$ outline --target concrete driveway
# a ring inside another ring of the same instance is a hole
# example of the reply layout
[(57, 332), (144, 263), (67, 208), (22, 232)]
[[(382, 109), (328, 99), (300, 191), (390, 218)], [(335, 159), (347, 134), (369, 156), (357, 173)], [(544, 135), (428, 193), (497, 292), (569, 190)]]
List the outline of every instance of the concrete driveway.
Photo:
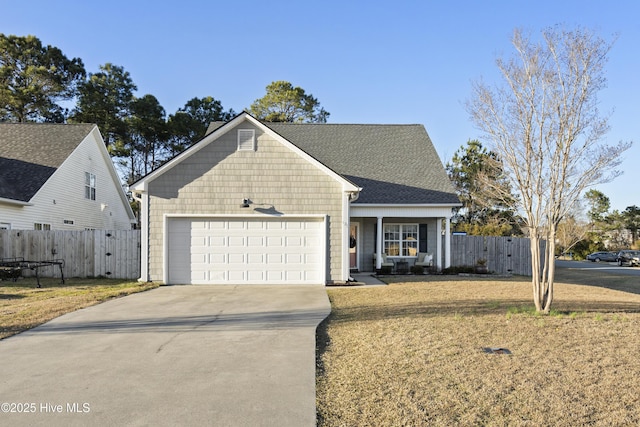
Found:
[(0, 425), (86, 426), (119, 425), (315, 426), (315, 328), (330, 313), (330, 306), (324, 286), (275, 286), (168, 286), (118, 299), (65, 315), (28, 332), (0, 341)]

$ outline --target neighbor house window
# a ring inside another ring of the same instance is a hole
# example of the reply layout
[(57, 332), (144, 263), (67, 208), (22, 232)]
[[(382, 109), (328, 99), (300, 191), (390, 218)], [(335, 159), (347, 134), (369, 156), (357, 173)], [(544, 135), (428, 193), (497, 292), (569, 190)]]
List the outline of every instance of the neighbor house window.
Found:
[(10, 223), (6, 223), (0, 222), (0, 230), (9, 230), (11, 229), (11, 225)]
[(239, 129), (237, 134), (238, 136), (238, 150), (255, 150), (255, 129)]
[(93, 173), (85, 172), (85, 198), (88, 199), (92, 200), (96, 200), (96, 177)]
[(384, 247), (385, 253), (389, 256), (394, 256), (413, 257), (417, 256), (418, 250), (418, 224), (388, 224), (384, 226)]
[(51, 226), (50, 224), (42, 223), (34, 223), (34, 230), (51, 230)]

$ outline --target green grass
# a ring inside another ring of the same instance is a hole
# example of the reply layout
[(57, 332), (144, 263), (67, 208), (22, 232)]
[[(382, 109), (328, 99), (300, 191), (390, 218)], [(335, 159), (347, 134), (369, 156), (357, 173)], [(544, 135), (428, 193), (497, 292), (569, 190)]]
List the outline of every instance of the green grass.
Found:
[(60, 284), (60, 279), (41, 279), (42, 288), (36, 288), (36, 280), (32, 278), (21, 279), (16, 282), (10, 281), (0, 281), (0, 339), (13, 335), (37, 326), (66, 313), (111, 299), (154, 288), (159, 285), (151, 283), (141, 283), (128, 280), (98, 279), (67, 279), (65, 284)]

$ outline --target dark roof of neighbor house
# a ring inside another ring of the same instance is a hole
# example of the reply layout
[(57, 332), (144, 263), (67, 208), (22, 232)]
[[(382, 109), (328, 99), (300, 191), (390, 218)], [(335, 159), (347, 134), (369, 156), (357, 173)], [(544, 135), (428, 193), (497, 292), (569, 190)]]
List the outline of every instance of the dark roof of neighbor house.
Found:
[[(399, 125), (343, 124), (317, 124), (263, 123), (268, 127), (331, 169), (362, 188), (360, 195), (355, 203), (362, 204), (456, 204), (460, 202), (424, 126), (416, 124)], [(215, 129), (218, 124), (214, 123), (209, 129)]]
[(85, 138), (96, 125), (90, 124), (54, 124), (32, 123), (0, 123), (0, 198), (28, 202)]

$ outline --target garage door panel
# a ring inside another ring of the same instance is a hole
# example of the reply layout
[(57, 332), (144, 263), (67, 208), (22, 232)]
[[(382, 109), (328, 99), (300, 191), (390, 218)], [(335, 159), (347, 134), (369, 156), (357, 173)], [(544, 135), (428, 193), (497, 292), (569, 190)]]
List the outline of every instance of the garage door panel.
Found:
[(209, 223), (208, 221), (198, 220), (193, 220), (190, 229), (193, 230), (205, 230), (209, 228)]
[(284, 238), (281, 236), (268, 236), (266, 239), (267, 243), (266, 246), (269, 247), (280, 247), (284, 246)]
[(207, 241), (208, 247), (213, 246), (226, 246), (227, 244), (226, 238), (223, 236), (217, 236), (213, 235), (215, 236), (209, 236)]
[(263, 236), (249, 236), (247, 239), (247, 246), (254, 247), (263, 247), (264, 245), (265, 240)]
[(324, 221), (316, 219), (302, 219), (280, 218), (276, 219), (196, 218), (170, 218), (168, 225), (168, 277), (171, 283), (192, 283), (196, 284), (217, 283), (319, 283), (323, 277), (324, 257), (322, 253), (324, 237), (322, 232)]
[[(210, 257), (208, 253), (202, 252), (204, 253), (192, 253), (191, 256), (191, 263), (194, 264), (208, 264), (209, 262)], [(188, 264), (186, 267), (188, 268)]]
[(262, 265), (264, 262), (265, 258), (265, 254), (261, 253), (251, 253), (249, 254), (248, 255), (248, 263), (251, 265)]
[(283, 228), (283, 223), (280, 221), (267, 221), (265, 222), (266, 226), (266, 229), (269, 230), (282, 230)]
[(320, 256), (318, 254), (312, 253), (308, 253), (306, 254), (305, 255), (305, 263), (310, 264), (317, 264), (321, 262)]
[(298, 248), (303, 246), (303, 238), (300, 236), (287, 236), (285, 239), (285, 243), (287, 247), (291, 248), (292, 247)]
[(305, 238), (305, 246), (308, 247), (313, 247), (318, 246), (322, 243), (321, 242), (319, 237), (308, 236), (306, 237)]
[(245, 221), (227, 221), (227, 228), (230, 230), (243, 230), (247, 228), (246, 225)]
[(289, 230), (300, 230), (304, 228), (304, 223), (300, 221), (290, 221), (286, 223), (286, 229)]
[(252, 221), (248, 221), (247, 224), (247, 229), (250, 230), (264, 230), (265, 228), (265, 226), (264, 221), (256, 220)]
[(284, 261), (283, 257), (284, 258), (282, 253), (269, 253), (267, 255), (266, 253), (267, 260), (267, 265), (282, 264)]
[(283, 271), (279, 270), (267, 270), (266, 273), (266, 279), (267, 281), (278, 282), (283, 281), (284, 278)]
[(243, 267), (246, 267), (245, 253), (230, 253), (228, 257), (228, 263), (231, 264), (242, 264)]
[(265, 272), (263, 271), (248, 271), (248, 280), (254, 282), (263, 281), (266, 279), (265, 276)]
[(213, 265), (226, 263), (226, 255), (221, 253), (210, 253), (208, 259), (208, 263)]
[(295, 253), (290, 253), (286, 254), (286, 262), (289, 264), (301, 264), (304, 255), (303, 254)]
[(212, 230), (225, 230), (227, 227), (227, 222), (225, 221), (207, 221), (207, 229)]
[(231, 247), (244, 247), (246, 246), (245, 241), (246, 241), (244, 236), (230, 236), (228, 240), (228, 246)]
[(287, 281), (303, 281), (304, 277), (302, 272), (298, 270), (299, 271), (286, 271), (285, 276)]
[(225, 282), (227, 279), (225, 272), (226, 271), (210, 271), (209, 278), (207, 282), (202, 284), (220, 282)]
[(321, 280), (321, 276), (319, 271), (311, 270), (306, 270), (305, 273), (305, 280), (307, 281), (316, 283)]
[(195, 281), (204, 281), (208, 280), (208, 276), (206, 271), (202, 271), (194, 270), (196, 271), (191, 271), (190, 275), (192, 280)]
[(243, 271), (238, 271), (230, 270), (228, 276), (228, 280), (236, 282), (242, 282), (246, 281), (245, 272)]

